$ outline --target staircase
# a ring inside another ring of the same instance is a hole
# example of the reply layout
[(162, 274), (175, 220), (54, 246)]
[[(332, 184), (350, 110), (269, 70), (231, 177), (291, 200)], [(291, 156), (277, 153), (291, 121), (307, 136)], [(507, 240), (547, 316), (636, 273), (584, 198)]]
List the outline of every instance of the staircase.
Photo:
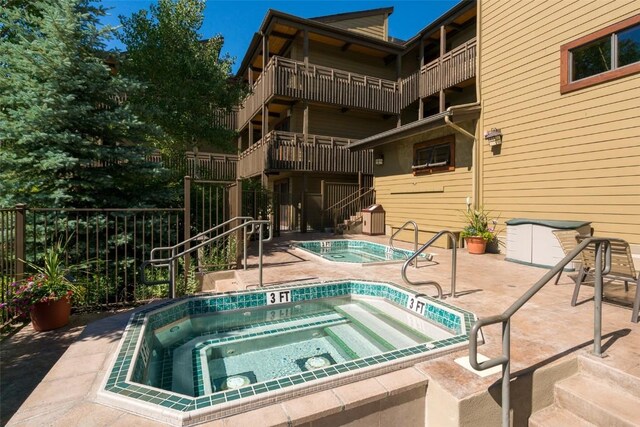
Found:
[(354, 215), (350, 215), (349, 219), (345, 219), (342, 223), (337, 226), (336, 234), (361, 234), (362, 230), (362, 215), (360, 211)]
[(586, 356), (578, 356), (579, 367), (578, 373), (555, 384), (554, 389), (554, 404), (535, 413), (529, 419), (529, 427), (561, 426), (565, 427), (580, 426), (584, 427), (591, 426), (626, 427), (640, 426), (640, 377), (624, 372), (608, 365), (594, 357)]

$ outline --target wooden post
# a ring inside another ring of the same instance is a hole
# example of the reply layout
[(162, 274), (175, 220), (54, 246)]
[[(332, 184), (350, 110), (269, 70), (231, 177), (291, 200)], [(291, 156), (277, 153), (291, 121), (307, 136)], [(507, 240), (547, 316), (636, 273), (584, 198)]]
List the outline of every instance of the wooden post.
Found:
[(15, 225), (15, 238), (16, 236), (15, 244), (16, 266), (16, 280), (22, 280), (24, 275), (25, 245), (26, 247), (26, 212), (27, 208), (26, 204), (16, 204)]
[(326, 194), (325, 187), (326, 183), (325, 180), (321, 180), (321, 231), (324, 231), (325, 225), (325, 211), (326, 199), (325, 201)]
[(306, 68), (309, 64), (309, 35), (308, 30), (306, 27), (303, 32), (303, 54), (305, 69), (307, 72)]
[[(189, 176), (184, 176), (184, 200), (183, 223), (183, 241), (188, 240), (191, 236), (191, 220), (190, 216), (191, 210), (191, 184), (192, 178)], [(186, 254), (184, 258), (184, 272), (185, 290), (187, 284), (190, 265), (190, 254)], [(190, 243), (185, 243), (183, 250), (187, 250), (190, 249)]]
[[(396, 65), (397, 83), (398, 89), (398, 93), (400, 93), (400, 103), (402, 98), (403, 93), (401, 84), (402, 78), (401, 80), (402, 66), (402, 58), (400, 54), (397, 55)], [(398, 104), (398, 106), (397, 125), (395, 126), (400, 127), (401, 125), (401, 110), (399, 106)]]
[(443, 65), (442, 59), (446, 52), (446, 30), (445, 26), (440, 26), (440, 46), (439, 69), (440, 84), (439, 99), (439, 112), (444, 112), (445, 108), (445, 104), (444, 81), (445, 83)]
[(303, 139), (305, 143), (307, 140), (307, 136), (309, 133), (309, 106), (307, 101), (303, 101)]
[[(235, 188), (235, 201), (234, 199), (235, 215), (236, 217), (242, 215), (242, 180), (236, 177)], [(242, 243), (243, 235), (243, 231), (239, 230), (235, 232), (236, 238), (236, 263), (235, 265), (237, 270), (242, 265), (244, 246)], [(231, 224), (232, 228), (240, 224), (240, 222), (236, 222), (235, 224)]]
[(419, 65), (418, 80), (418, 84), (419, 90), (418, 88), (419, 103), (418, 116), (418, 120), (422, 119), (424, 114), (424, 102), (422, 96), (422, 90), (421, 85), (423, 81), (422, 76), (422, 68), (424, 65), (424, 40), (425, 39), (421, 38), (419, 46), (419, 59), (420, 63)]

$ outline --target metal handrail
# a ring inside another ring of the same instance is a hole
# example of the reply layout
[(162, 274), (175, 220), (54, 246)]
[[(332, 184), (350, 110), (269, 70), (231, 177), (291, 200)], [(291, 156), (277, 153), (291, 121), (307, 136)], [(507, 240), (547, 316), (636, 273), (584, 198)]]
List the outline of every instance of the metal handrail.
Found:
[[(361, 198), (371, 192), (373, 192), (376, 190), (372, 187), (365, 191), (366, 192), (359, 193), (362, 189), (359, 189), (355, 192), (352, 193), (330, 206), (325, 209), (325, 212), (335, 209), (343, 208), (352, 203), (357, 199)], [(346, 201), (346, 203), (342, 203)]]
[[(478, 319), (471, 329), (469, 340), (469, 360), (472, 367), (477, 370), (484, 370), (498, 365), (502, 365), (502, 426), (506, 427), (510, 426), (510, 320), (513, 315), (558, 273), (590, 244), (595, 244), (595, 265), (594, 302), (594, 353), (597, 357), (602, 355), (601, 342), (602, 302), (602, 291), (603, 283), (602, 276), (609, 273), (611, 269), (611, 241), (621, 241), (621, 239), (607, 238), (587, 237), (551, 269), (523, 295), (501, 314)], [(498, 323), (502, 323), (502, 356), (479, 363), (477, 359), (477, 349), (478, 333), (481, 327)], [(603, 249), (604, 251), (604, 266), (603, 263)]]
[(426, 249), (442, 236), (446, 234), (449, 238), (452, 244), (452, 259), (451, 266), (452, 264), (451, 279), (451, 289), (450, 296), (455, 299), (456, 275), (457, 251), (457, 243), (455, 234), (448, 230), (442, 230), (435, 235), (411, 256), (404, 263), (401, 271), (402, 277), (405, 283), (415, 286), (424, 285), (434, 286), (438, 293), (438, 298), (442, 298), (442, 288), (436, 281), (411, 282), (407, 277), (406, 271), (411, 262), (418, 257)]
[[(153, 260), (155, 259), (155, 254), (162, 251), (172, 251), (172, 255), (176, 249), (189, 243), (200, 239), (205, 236), (207, 236), (218, 229), (222, 228), (227, 225), (233, 222), (242, 220), (244, 222), (249, 221), (255, 219), (253, 217), (245, 216), (239, 216), (230, 219), (224, 222), (213, 227), (172, 246), (152, 248), (150, 255), (150, 259)], [(245, 230), (245, 255), (246, 253), (246, 228)], [(246, 264), (246, 257), (245, 262)]]
[[(418, 249), (418, 236), (419, 232), (417, 223), (413, 220), (409, 220), (402, 225), (397, 231), (392, 234), (389, 240), (389, 247), (394, 251), (397, 249), (393, 245), (393, 240), (397, 234), (398, 234), (403, 230), (409, 225), (413, 225), (414, 233), (414, 254)], [(418, 266), (418, 259), (416, 259), (414, 265), (416, 269)]]
[[(247, 229), (251, 226), (250, 234), (255, 233), (257, 226), (259, 237), (259, 286), (263, 287), (263, 242), (271, 241), (273, 237), (273, 228), (270, 220), (252, 220), (243, 222), (243, 223), (224, 232), (199, 243), (176, 254), (174, 249), (172, 249), (172, 254), (169, 258), (157, 259), (150, 259), (142, 263), (139, 268), (140, 272), (141, 283), (149, 285), (169, 283), (169, 298), (175, 298), (175, 278), (177, 267), (176, 263), (178, 259), (202, 247), (206, 246), (231, 234), (242, 229), (244, 230), (245, 242), (245, 270), (246, 268), (246, 243)], [(169, 267), (169, 280), (148, 282), (145, 277), (144, 270), (147, 265), (154, 265), (157, 267)], [(267, 239), (263, 239), (262, 235), (264, 226), (268, 226), (269, 234)], [(182, 244), (176, 244), (175, 249)]]

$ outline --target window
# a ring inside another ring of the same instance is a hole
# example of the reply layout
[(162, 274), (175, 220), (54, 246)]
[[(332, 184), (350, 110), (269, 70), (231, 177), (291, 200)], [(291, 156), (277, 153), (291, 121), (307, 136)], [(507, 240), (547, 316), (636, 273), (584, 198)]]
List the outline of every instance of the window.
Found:
[(454, 151), (455, 143), (455, 139), (453, 135), (444, 137), (419, 143), (414, 145), (413, 162), (412, 168), (414, 175), (430, 174), (435, 172), (450, 171), (455, 170), (455, 155)]
[(638, 15), (561, 46), (561, 93), (569, 92), (632, 74), (640, 72), (640, 15)]

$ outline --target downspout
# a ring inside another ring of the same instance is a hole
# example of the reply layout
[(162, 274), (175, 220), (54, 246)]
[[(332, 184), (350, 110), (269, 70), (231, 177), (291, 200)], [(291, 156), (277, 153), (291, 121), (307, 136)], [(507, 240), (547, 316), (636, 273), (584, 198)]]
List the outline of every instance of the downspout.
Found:
[(450, 120), (453, 110), (471, 107), (476, 107), (480, 105), (480, 102), (470, 103), (447, 107), (447, 113), (444, 118), (445, 124), (460, 133), (468, 137), (472, 140), (472, 199), (474, 208), (477, 208), (478, 193), (477, 182), (478, 169), (477, 164), (478, 159), (477, 152), (477, 140), (476, 136), (454, 123)]

